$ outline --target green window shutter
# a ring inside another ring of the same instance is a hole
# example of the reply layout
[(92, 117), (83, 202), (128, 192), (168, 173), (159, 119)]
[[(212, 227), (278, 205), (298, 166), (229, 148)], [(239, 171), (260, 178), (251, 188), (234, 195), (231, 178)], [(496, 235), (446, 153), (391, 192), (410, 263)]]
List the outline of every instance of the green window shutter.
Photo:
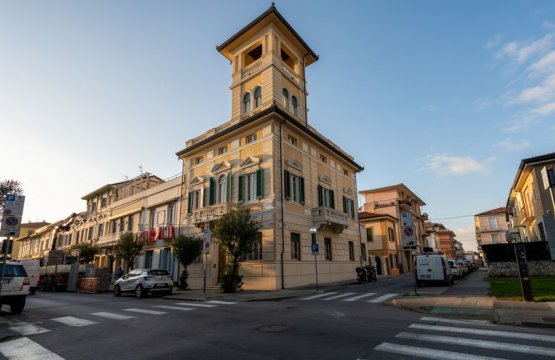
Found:
[(347, 213), (347, 199), (344, 195), (342, 198), (343, 202), (343, 212), (346, 213)]
[(215, 179), (212, 177), (210, 177), (209, 184), (209, 205), (211, 205), (215, 204), (216, 196), (216, 179)]
[(354, 200), (350, 200), (351, 213), (351, 217), (354, 221), (355, 217), (354, 202)]
[(368, 228), (366, 229), (367, 241), (372, 241), (372, 228)]
[(334, 196), (334, 192), (333, 190), (329, 190), (329, 201), (330, 207), (331, 209), (335, 209)]
[(318, 185), (317, 190), (318, 188), (318, 206), (321, 207), (323, 206), (323, 190), (322, 186)]
[(226, 196), (226, 200), (229, 202), (231, 200), (232, 186), (232, 175), (231, 173), (227, 175), (227, 187), (226, 192), (227, 192)]
[(286, 169), (284, 172), (284, 183), (285, 199), (289, 200), (291, 196), (290, 181), (290, 174)]
[(263, 198), (263, 191), (264, 187), (263, 180), (263, 169), (259, 169), (258, 171), (257, 169), (256, 180), (256, 198), (259, 199)]
[(304, 177), (299, 177), (300, 200), (300, 204), (305, 204), (305, 196), (304, 181)]
[(192, 196), (192, 192), (189, 192), (188, 195), (188, 214), (191, 214), (192, 212), (192, 207), (193, 201)]
[(244, 202), (244, 175), (239, 175), (239, 185), (238, 198), (238, 202), (240, 203)]

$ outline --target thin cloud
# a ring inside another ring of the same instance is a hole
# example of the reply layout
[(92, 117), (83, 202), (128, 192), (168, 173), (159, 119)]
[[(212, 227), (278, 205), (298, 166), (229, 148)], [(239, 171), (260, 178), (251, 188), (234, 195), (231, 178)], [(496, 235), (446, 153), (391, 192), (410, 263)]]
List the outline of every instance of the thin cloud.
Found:
[(493, 146), (502, 148), (508, 151), (519, 151), (527, 148), (531, 145), (528, 141), (516, 142), (511, 141), (509, 138), (505, 140), (497, 143)]
[(539, 103), (551, 100), (551, 99), (555, 98), (555, 73), (553, 73), (541, 83), (541, 84), (523, 89), (516, 98), (509, 101), (509, 103), (530, 103), (532, 102)]
[(538, 115), (543, 116), (547, 116), (555, 112), (555, 102), (551, 102), (538, 107), (533, 109), (531, 112)]
[(461, 157), (441, 155), (437, 155), (433, 156), (428, 156), (428, 164), (425, 166), (430, 170), (441, 175), (460, 175), (472, 173), (487, 173), (489, 170), (490, 163), (496, 159), (494, 157), (481, 161), (479, 161), (471, 157)]
[(506, 57), (510, 58), (518, 63), (522, 63), (529, 59), (530, 57), (539, 53), (543, 53), (550, 50), (553, 43), (554, 35), (552, 34), (548, 34), (538, 40), (521, 43), (517, 41), (513, 41), (509, 42), (502, 46), (498, 51), (498, 57)]
[(555, 69), (555, 49), (541, 58), (530, 66), (528, 70), (532, 76), (537, 76), (546, 73), (553, 72)]

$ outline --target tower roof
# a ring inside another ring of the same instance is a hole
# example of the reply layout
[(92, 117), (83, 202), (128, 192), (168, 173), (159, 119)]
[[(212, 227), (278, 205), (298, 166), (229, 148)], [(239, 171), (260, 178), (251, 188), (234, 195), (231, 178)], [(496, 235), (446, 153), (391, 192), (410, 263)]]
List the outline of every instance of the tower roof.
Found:
[(238, 41), (245, 36), (251, 35), (268, 24), (272, 22), (276, 24), (288, 35), (294, 40), (296, 41), (299, 48), (306, 50), (305, 67), (317, 61), (319, 58), (300, 36), (278, 11), (273, 3), (272, 4), (269, 9), (263, 13), (222, 44), (217, 46), (217, 50), (223, 55), (230, 60), (232, 60), (231, 50), (235, 48), (238, 44)]

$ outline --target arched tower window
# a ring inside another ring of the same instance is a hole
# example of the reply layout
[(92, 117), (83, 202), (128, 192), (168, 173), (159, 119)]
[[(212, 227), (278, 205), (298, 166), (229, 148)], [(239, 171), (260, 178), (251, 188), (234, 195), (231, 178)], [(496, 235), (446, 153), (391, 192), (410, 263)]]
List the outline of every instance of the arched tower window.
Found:
[(251, 100), (250, 93), (245, 93), (243, 97), (243, 113), (246, 113), (250, 111), (251, 109)]
[(296, 97), (292, 95), (291, 102), (293, 108), (293, 112), (296, 117), (298, 114), (298, 101)]
[(262, 98), (261, 99), (262, 94), (262, 90), (260, 86), (259, 86), (255, 88), (254, 93), (254, 106), (255, 108), (260, 106)]
[(282, 104), (285, 109), (289, 109), (289, 94), (288, 90), (284, 88), (282, 91)]

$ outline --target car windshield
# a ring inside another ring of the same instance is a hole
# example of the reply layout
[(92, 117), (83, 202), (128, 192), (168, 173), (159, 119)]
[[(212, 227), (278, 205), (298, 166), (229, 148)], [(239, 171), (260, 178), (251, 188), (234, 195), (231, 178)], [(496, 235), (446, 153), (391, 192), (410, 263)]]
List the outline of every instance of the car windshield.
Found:
[(160, 276), (165, 276), (169, 275), (168, 271), (164, 270), (149, 270), (147, 274), (149, 275)]

